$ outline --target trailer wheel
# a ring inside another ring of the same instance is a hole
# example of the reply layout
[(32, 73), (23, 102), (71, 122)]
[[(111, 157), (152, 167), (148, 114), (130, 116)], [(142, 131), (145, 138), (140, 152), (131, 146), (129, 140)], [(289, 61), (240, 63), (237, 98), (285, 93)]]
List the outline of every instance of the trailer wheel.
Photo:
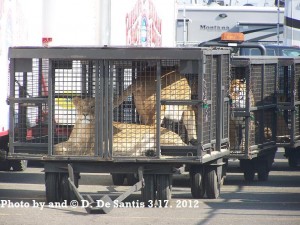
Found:
[[(68, 179), (69, 175), (67, 173), (64, 173), (60, 174), (60, 184), (61, 202), (67, 201), (67, 205), (68, 204), (73, 200), (76, 200), (77, 198), (75, 194), (70, 187), (70, 185)], [(74, 183), (77, 188), (78, 188), (78, 178), (79, 176), (74, 175)]]
[(292, 155), (293, 156), (289, 156), (288, 159), (288, 161), (289, 167), (294, 168), (298, 167), (297, 166), (297, 158), (296, 157)]
[(218, 182), (218, 180), (216, 168), (212, 167), (206, 167), (205, 176), (205, 186), (206, 194), (209, 199), (215, 199), (219, 197), (220, 193), (220, 182)]
[(172, 190), (171, 179), (171, 175), (161, 174), (160, 174), (156, 176), (156, 185), (157, 195), (158, 205), (162, 207), (166, 207), (171, 199)]
[(11, 167), (8, 161), (9, 160), (3, 160), (5, 161), (0, 161), (0, 171), (9, 171)]
[(26, 170), (28, 161), (26, 160), (13, 160), (11, 161), (10, 162), (10, 166), (12, 167), (13, 171), (22, 171)]
[(244, 176), (244, 178), (245, 180), (250, 182), (254, 180), (255, 175), (255, 171), (253, 163), (253, 161), (249, 160), (242, 160), (244, 161), (240, 161), (242, 170), (243, 170)]
[(58, 173), (50, 172), (46, 172), (45, 175), (45, 179), (46, 195), (46, 199), (48, 203), (51, 202), (59, 202), (60, 200), (60, 194), (59, 179), (59, 175)]
[(252, 169), (246, 169), (244, 172), (244, 178), (245, 180), (250, 182), (254, 180), (255, 175), (255, 171)]
[(196, 172), (197, 171), (192, 171), (190, 172), (191, 186), (191, 193), (194, 199), (199, 199), (203, 198), (204, 194), (205, 194), (205, 190), (203, 173), (202, 171)]
[(144, 186), (141, 190), (142, 197), (142, 201), (143, 201), (146, 207), (152, 207), (154, 206), (155, 198), (155, 184), (154, 175), (150, 174), (145, 174), (144, 177)]
[(113, 173), (110, 175), (112, 176), (112, 180), (114, 185), (123, 185), (124, 183), (125, 178), (125, 174)]
[(128, 173), (130, 174), (126, 174), (127, 180), (127, 184), (130, 186), (132, 186), (136, 184), (139, 180), (136, 176), (136, 174), (132, 173)]
[(269, 172), (268, 165), (266, 161), (259, 161), (257, 166), (258, 180), (261, 181), (266, 181), (268, 180)]

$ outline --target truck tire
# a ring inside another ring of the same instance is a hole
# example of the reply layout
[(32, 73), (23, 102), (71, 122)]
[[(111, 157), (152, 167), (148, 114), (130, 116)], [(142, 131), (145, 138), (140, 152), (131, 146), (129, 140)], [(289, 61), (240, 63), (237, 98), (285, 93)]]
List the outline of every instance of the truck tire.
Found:
[(288, 163), (290, 168), (296, 168), (297, 166), (297, 160), (296, 156), (292, 155), (288, 157)]
[(220, 193), (220, 182), (218, 182), (218, 180), (216, 168), (209, 166), (210, 167), (206, 167), (205, 174), (205, 188), (206, 194), (209, 199), (215, 199), (219, 197)]
[(51, 172), (46, 172), (45, 174), (45, 178), (46, 196), (46, 200), (48, 203), (52, 202), (60, 202), (61, 198), (60, 193), (59, 176), (59, 173)]
[(4, 161), (0, 161), (0, 171), (9, 171), (11, 167), (9, 161), (7, 160), (2, 160)]
[(10, 162), (10, 166), (12, 167), (13, 171), (22, 171), (26, 170), (28, 162), (27, 160), (13, 160), (11, 161)]
[(241, 160), (240, 163), (240, 165), (243, 171), (244, 175), (244, 177), (245, 181), (252, 182), (254, 180), (255, 174), (254, 164), (252, 160)]
[(112, 176), (112, 180), (113, 184), (119, 186), (124, 185), (125, 174), (113, 173), (110, 175)]
[[(61, 173), (60, 176), (60, 190), (61, 202), (64, 202), (66, 200), (68, 205), (72, 200), (77, 200), (77, 198), (75, 194), (71, 189), (70, 187), (68, 177), (70, 176), (66, 173)], [(75, 176), (74, 174), (74, 183), (77, 188), (78, 188), (78, 176)]]
[(192, 171), (190, 172), (191, 188), (191, 193), (194, 199), (200, 199), (204, 197), (205, 192), (204, 179), (203, 172), (201, 171)]
[(130, 174), (126, 174), (127, 180), (127, 184), (130, 186), (132, 186), (136, 184), (139, 180), (137, 177), (137, 174), (129, 173)]
[(144, 202), (145, 207), (154, 207), (155, 199), (156, 196), (154, 195), (156, 194), (155, 191), (156, 190), (155, 186), (155, 182), (154, 175), (150, 174), (145, 174), (144, 177), (144, 186), (141, 190), (142, 197), (142, 201)]
[(157, 197), (158, 205), (162, 207), (166, 207), (171, 199), (172, 190), (171, 181), (171, 175), (162, 174), (158, 174), (156, 177), (156, 183)]
[(258, 162), (257, 168), (258, 180), (261, 181), (266, 181), (268, 180), (269, 172), (268, 163), (265, 161), (258, 161), (257, 164)]

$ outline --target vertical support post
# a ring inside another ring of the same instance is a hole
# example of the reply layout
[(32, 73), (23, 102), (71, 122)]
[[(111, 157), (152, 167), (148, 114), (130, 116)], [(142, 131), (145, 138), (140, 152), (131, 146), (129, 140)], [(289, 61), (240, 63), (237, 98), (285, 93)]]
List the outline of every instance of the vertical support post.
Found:
[(161, 134), (160, 130), (161, 124), (161, 63), (158, 59), (157, 64), (156, 72), (157, 70), (156, 77), (157, 82), (156, 85), (156, 154), (159, 158), (161, 154), (160, 147), (160, 138)]
[(217, 58), (217, 90), (216, 109), (216, 149), (217, 151), (221, 151), (221, 139), (223, 131), (223, 107), (224, 103), (223, 90), (223, 83), (222, 60), (222, 55), (219, 55)]
[(103, 132), (104, 141), (104, 145), (105, 151), (104, 157), (107, 158), (109, 157), (109, 148), (108, 125), (108, 116), (109, 118), (108, 109), (109, 108), (108, 101), (108, 92), (109, 74), (109, 65), (107, 60), (104, 60), (104, 96), (103, 100), (104, 104), (104, 112), (103, 117), (104, 115), (103, 122), (103, 127), (105, 132)]
[[(42, 59), (39, 59), (38, 62), (38, 77), (39, 81), (38, 86), (38, 97), (42, 97), (43, 93), (43, 88), (42, 83), (43, 85), (43, 78), (44, 80), (42, 70), (43, 69), (42, 64)], [(43, 104), (39, 104), (38, 109), (38, 121), (42, 121), (43, 117), (42, 112), (43, 114), (42, 105)]]
[(92, 96), (93, 94), (93, 63), (94, 61), (89, 60), (88, 63), (88, 82), (87, 80), (88, 84), (88, 96)]
[(82, 77), (81, 84), (81, 92), (84, 93), (85, 97), (89, 96), (88, 95), (86, 86), (87, 78), (87, 72), (85, 71), (87, 71), (86, 67), (87, 69), (87, 65), (86, 63), (88, 62), (84, 61), (83, 62), (82, 64), (81, 62), (81, 70), (82, 74), (81, 79)]
[(52, 155), (53, 153), (53, 118), (54, 112), (53, 114), (54, 106), (54, 85), (52, 84), (55, 84), (55, 69), (53, 66), (53, 60), (49, 59), (48, 78), (48, 120), (48, 155)]
[[(261, 79), (262, 83), (261, 84), (261, 99), (263, 106), (262, 112), (260, 116), (260, 124), (262, 124), (262, 126), (260, 126), (260, 143), (263, 143), (264, 141), (264, 126), (265, 128), (264, 113), (266, 108), (265, 107), (264, 92), (265, 94), (265, 73), (266, 67), (265, 63), (263, 63), (262, 68)], [(250, 106), (250, 103), (249, 104)]]
[[(292, 90), (291, 96), (292, 94), (291, 101), (291, 137), (290, 142), (291, 144), (295, 143), (295, 137), (296, 129), (295, 131), (296, 125), (295, 127), (296, 119), (296, 114), (299, 109), (297, 109), (298, 105), (296, 107), (296, 97), (297, 99), (296, 93), (298, 92), (297, 87), (295, 76), (296, 76), (295, 71), (295, 63), (294, 61), (291, 67), (291, 92)], [(298, 130), (297, 133), (298, 135)], [(299, 111), (298, 113), (300, 113)]]
[[(14, 101), (10, 102), (9, 103), (9, 144), (9, 151), (10, 153), (14, 153), (14, 148), (12, 144), (10, 143), (14, 143), (15, 137), (14, 126), (15, 128), (15, 116), (14, 118), (15, 112), (15, 105)], [(15, 62), (16, 60), (12, 58), (11, 57), (9, 66), (10, 68), (10, 101), (11, 99), (15, 100)]]
[[(210, 108), (210, 119), (209, 123), (211, 128), (214, 125), (212, 124), (213, 120), (212, 118), (216, 117), (213, 114), (213, 91), (215, 87), (214, 86), (214, 78), (216, 78), (217, 74), (214, 74), (214, 56), (211, 52), (210, 59), (211, 57), (211, 65), (210, 63), (211, 68), (210, 69), (211, 73), (209, 77), (206, 79), (210, 79), (210, 93), (209, 100), (211, 101)], [(213, 133), (211, 129), (210, 131), (209, 142), (212, 143), (214, 136), (213, 138)]]
[(206, 55), (201, 54), (203, 55), (202, 59), (199, 59), (198, 62), (198, 81), (197, 94), (198, 98), (197, 100), (202, 102), (197, 104), (197, 143), (198, 141), (197, 150), (197, 156), (201, 159), (202, 159), (203, 153), (202, 144), (203, 146), (203, 121), (204, 123), (203, 116), (203, 107), (205, 103), (204, 100), (203, 90), (205, 89), (203, 88), (204, 82), (204, 75), (206, 72), (206, 59), (207, 61)]
[(250, 126), (249, 126), (251, 121), (250, 121), (251, 107), (250, 90), (252, 74), (251, 73), (251, 64), (249, 61), (248, 67), (245, 68), (246, 72), (248, 68), (248, 73), (247, 71), (245, 76), (246, 82), (246, 113), (249, 113), (249, 115), (245, 116), (245, 155), (247, 156), (249, 155), (250, 139), (249, 140), (250, 132)]
[[(98, 92), (98, 97), (96, 94), (96, 100), (98, 104), (95, 104), (98, 106), (99, 110), (99, 118), (98, 122), (99, 130), (99, 134), (97, 135), (99, 138), (99, 152), (102, 157), (104, 157), (103, 143), (104, 139), (104, 130), (103, 126), (104, 120), (104, 103), (103, 99), (104, 81), (104, 72), (105, 74), (104, 67), (104, 60), (101, 60), (100, 63), (99, 67), (97, 69), (97, 76), (99, 80), (98, 81), (99, 86), (97, 86)], [(99, 72), (100, 69), (100, 74)]]
[(103, 152), (101, 139), (103, 142), (102, 136), (103, 132), (100, 130), (102, 127), (101, 122), (102, 120), (100, 114), (100, 108), (99, 106), (101, 101), (100, 94), (100, 74), (99, 72), (100, 68), (99, 64), (99, 60), (96, 60), (95, 63), (95, 121), (96, 119), (95, 128), (95, 133), (98, 135), (95, 135), (95, 148), (94, 150), (95, 156), (102, 156)]
[(113, 68), (113, 65), (110, 65), (110, 63), (108, 64), (109, 66), (108, 70), (109, 74), (108, 93), (107, 99), (108, 97), (108, 129), (109, 151), (109, 156), (112, 157), (113, 149), (113, 79), (114, 72), (112, 68)]
[[(21, 103), (19, 103), (18, 110), (18, 127), (20, 128), (18, 133), (21, 142), (25, 142), (26, 141), (27, 129), (27, 107), (25, 106)], [(23, 72), (23, 86), (19, 85), (19, 99), (26, 98), (27, 86), (27, 72)]]

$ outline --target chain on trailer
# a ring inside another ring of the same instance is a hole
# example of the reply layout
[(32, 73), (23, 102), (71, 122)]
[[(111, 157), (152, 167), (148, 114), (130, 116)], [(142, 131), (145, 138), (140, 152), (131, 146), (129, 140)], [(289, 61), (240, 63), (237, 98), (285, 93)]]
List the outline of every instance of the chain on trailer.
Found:
[[(227, 93), (229, 86), (229, 49), (213, 50), (209, 48), (172, 48), (168, 49), (154, 48), (44, 48), (10, 48), (11, 75), (10, 92), (10, 124), (11, 128), (10, 143), (10, 157), (45, 161), (46, 185), (47, 201), (62, 201), (63, 199), (82, 198), (77, 189), (80, 172), (111, 172), (114, 183), (123, 184), (125, 174), (128, 181), (133, 180), (134, 187), (119, 198), (122, 199), (131, 192), (140, 190), (145, 204), (159, 196), (157, 200), (169, 200), (171, 191), (171, 178), (173, 170), (185, 164), (192, 177), (191, 189), (193, 197), (203, 197), (205, 192), (209, 198), (215, 198), (219, 196), (223, 162), (222, 158), (229, 154), (229, 99)], [(87, 196), (92, 206), (93, 199)], [(199, 185), (199, 176), (203, 178)]]

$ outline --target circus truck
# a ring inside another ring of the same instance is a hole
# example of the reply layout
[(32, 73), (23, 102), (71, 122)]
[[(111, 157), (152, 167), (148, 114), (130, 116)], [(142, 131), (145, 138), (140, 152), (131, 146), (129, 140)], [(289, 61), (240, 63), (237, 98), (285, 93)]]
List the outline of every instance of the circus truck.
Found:
[[(0, 87), (1, 91), (0, 100), (0, 164), (0, 170), (11, 170), (19, 171), (24, 170), (27, 166), (27, 161), (15, 159), (11, 160), (7, 160), (8, 147), (9, 137), (9, 100), (6, 98), (9, 94), (9, 71), (8, 48), (13, 45), (32, 45), (36, 43), (32, 35), (35, 35), (35, 30), (33, 26), (31, 29), (31, 33), (28, 33), (28, 23), (29, 21), (26, 17), (25, 13), (24, 8), (26, 4), (24, 2), (17, 0), (0, 0), (0, 70), (1, 78)], [(32, 126), (35, 120), (28, 120), (28, 126)], [(33, 19), (36, 13), (32, 12), (32, 17)], [(33, 1), (29, 0), (28, 3)]]
[[(119, 1), (114, 0), (110, 1), (102, 1), (92, 0), (88, 4), (81, 0), (75, 0), (76, 4), (72, 1), (68, 0), (60, 1), (56, 0), (48, 1), (29, 0), (26, 4), (18, 0), (0, 0), (0, 29), (1, 48), (0, 55), (0, 68), (2, 76), (4, 80), (0, 83), (2, 92), (0, 102), (1, 110), (0, 125), (0, 140), (1, 156), (2, 160), (0, 165), (0, 169), (5, 170), (22, 170), (27, 167), (27, 161), (23, 160), (7, 159), (9, 136), (9, 127), (15, 126), (9, 124), (9, 92), (9, 84), (8, 75), (9, 71), (8, 48), (12, 46), (42, 46), (46, 47), (57, 46), (96, 46), (121, 45), (149, 47), (160, 46), (173, 46), (174, 42), (174, 27), (166, 25), (162, 31), (162, 21), (166, 24), (173, 24), (174, 10), (171, 10), (171, 15), (165, 15), (166, 8), (170, 9), (169, 5), (175, 6), (173, 0), (165, 1), (172, 4), (165, 4), (159, 7), (159, 1), (155, 0), (141, 1), (143, 0), (131, 0), (123, 7), (119, 7)], [(42, 117), (36, 116), (26, 117), (26, 129), (13, 128), (21, 132), (20, 135), (25, 135), (27, 141), (34, 140), (35, 132), (36, 127), (42, 126), (45, 136), (47, 132), (47, 126), (46, 122), (48, 113), (46, 108), (42, 109)], [(55, 122), (63, 127), (68, 116), (74, 114), (74, 106), (69, 98), (62, 97), (55, 99), (55, 104), (60, 113), (56, 113)], [(43, 69), (40, 81), (42, 83), (40, 91), (45, 98), (48, 94), (47, 86), (48, 80), (48, 71)], [(76, 87), (69, 90), (68, 87), (62, 86), (58, 83), (57, 87), (62, 95), (69, 96), (73, 96)], [(39, 113), (35, 107), (26, 106), (26, 115), (38, 115)], [(15, 85), (19, 86), (20, 93), (24, 85), (30, 86), (30, 83), (26, 84), (16, 81)], [(73, 8), (69, 12), (65, 12), (65, 8)], [(57, 132), (65, 132), (65, 130), (60, 128)], [(28, 32), (28, 25), (26, 23), (30, 24), (30, 32)], [(69, 79), (67, 75), (60, 79)], [(27, 93), (23, 93), (24, 97), (29, 97)], [(71, 119), (74, 123), (75, 117)], [(14, 124), (18, 123), (17, 118)], [(22, 111), (22, 106), (18, 109)]]

